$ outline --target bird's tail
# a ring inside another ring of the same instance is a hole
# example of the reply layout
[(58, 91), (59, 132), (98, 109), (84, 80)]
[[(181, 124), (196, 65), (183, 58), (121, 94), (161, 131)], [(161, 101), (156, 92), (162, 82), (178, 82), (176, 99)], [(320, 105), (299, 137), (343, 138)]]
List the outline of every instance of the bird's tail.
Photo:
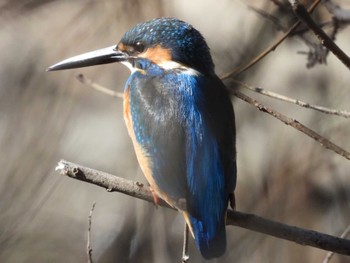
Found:
[(190, 229), (195, 240), (196, 245), (202, 255), (205, 259), (209, 259), (216, 258), (221, 256), (225, 253), (226, 247), (226, 238), (225, 219), (223, 219), (221, 223), (219, 223), (214, 231), (209, 230), (203, 223), (203, 222), (195, 218), (190, 216), (189, 218), (190, 224)]

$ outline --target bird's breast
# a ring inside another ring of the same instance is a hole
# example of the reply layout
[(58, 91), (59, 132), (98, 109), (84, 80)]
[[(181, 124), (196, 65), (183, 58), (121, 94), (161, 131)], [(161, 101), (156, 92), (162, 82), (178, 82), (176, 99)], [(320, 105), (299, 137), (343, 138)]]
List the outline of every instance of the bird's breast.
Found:
[(130, 95), (130, 87), (127, 87), (127, 88), (124, 93), (123, 109), (124, 116), (124, 120), (126, 124), (129, 135), (131, 138), (133, 144), (137, 159), (143, 172), (146, 177), (146, 178), (152, 187), (155, 187), (155, 183), (152, 176), (151, 162), (150, 158), (148, 158), (142, 146), (137, 142), (133, 126), (132, 118), (131, 114)]
[(138, 141), (136, 138), (134, 126), (132, 118), (132, 113), (131, 115), (133, 105), (131, 105), (130, 100), (130, 85), (125, 90), (124, 95), (123, 106), (123, 110), (124, 120), (126, 124), (129, 135), (132, 141), (136, 156), (141, 169), (147, 180), (150, 185), (157, 195), (161, 197), (164, 200), (170, 205), (174, 206), (174, 201), (169, 198), (158, 186), (154, 178), (152, 168), (152, 160), (150, 156), (144, 148)]

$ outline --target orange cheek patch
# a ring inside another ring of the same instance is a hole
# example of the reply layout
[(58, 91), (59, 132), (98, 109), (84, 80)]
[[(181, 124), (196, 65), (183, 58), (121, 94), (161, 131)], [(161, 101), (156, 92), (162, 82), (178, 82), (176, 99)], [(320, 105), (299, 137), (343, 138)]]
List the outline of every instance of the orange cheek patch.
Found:
[(138, 56), (145, 58), (146, 58), (150, 60), (154, 63), (157, 64), (161, 64), (162, 62), (171, 61), (172, 59), (170, 48), (169, 50), (158, 45), (157, 46), (149, 48), (143, 53)]
[(117, 49), (120, 51), (125, 52), (127, 50), (127, 46), (122, 43), (120, 43), (117, 45)]

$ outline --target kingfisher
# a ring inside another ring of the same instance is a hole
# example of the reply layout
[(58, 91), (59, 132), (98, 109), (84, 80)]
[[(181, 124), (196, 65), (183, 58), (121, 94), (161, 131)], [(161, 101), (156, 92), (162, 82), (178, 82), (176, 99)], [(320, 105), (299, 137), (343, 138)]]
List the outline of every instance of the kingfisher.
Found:
[(236, 185), (236, 173), (235, 120), (233, 108), (228, 91), (214, 70), (214, 65), (208, 45), (201, 33), (188, 23), (175, 18), (162, 17), (138, 24), (125, 33), (117, 45), (76, 56), (62, 61), (48, 68), (48, 71), (69, 69), (116, 62), (126, 65), (131, 72), (124, 89), (123, 105), (124, 119), (135, 150), (138, 162), (154, 194), (164, 200), (170, 205), (182, 212), (197, 247), (205, 260), (222, 256), (226, 249), (226, 232), (225, 228), (226, 214), (229, 202), (234, 209), (234, 192)]

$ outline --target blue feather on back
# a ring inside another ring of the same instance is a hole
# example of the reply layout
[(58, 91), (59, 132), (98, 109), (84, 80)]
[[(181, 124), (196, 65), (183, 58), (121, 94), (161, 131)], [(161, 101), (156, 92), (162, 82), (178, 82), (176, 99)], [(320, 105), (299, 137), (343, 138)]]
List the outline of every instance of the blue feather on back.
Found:
[[(191, 196), (191, 205), (190, 219), (195, 237), (195, 241), (197, 246), (207, 259), (212, 254), (217, 254), (225, 250), (226, 243), (225, 230), (225, 214), (227, 203), (227, 193), (225, 187), (225, 177), (224, 172), (220, 158), (218, 142), (213, 133), (207, 125), (205, 113), (205, 109), (201, 108), (205, 99), (202, 94), (201, 85), (204, 80), (197, 76), (186, 75), (181, 77), (190, 79), (183, 82), (189, 84), (189, 88), (190, 92), (184, 96), (184, 103), (187, 109), (185, 119), (186, 117), (186, 165), (188, 189)], [(184, 88), (183, 92), (189, 89)]]

